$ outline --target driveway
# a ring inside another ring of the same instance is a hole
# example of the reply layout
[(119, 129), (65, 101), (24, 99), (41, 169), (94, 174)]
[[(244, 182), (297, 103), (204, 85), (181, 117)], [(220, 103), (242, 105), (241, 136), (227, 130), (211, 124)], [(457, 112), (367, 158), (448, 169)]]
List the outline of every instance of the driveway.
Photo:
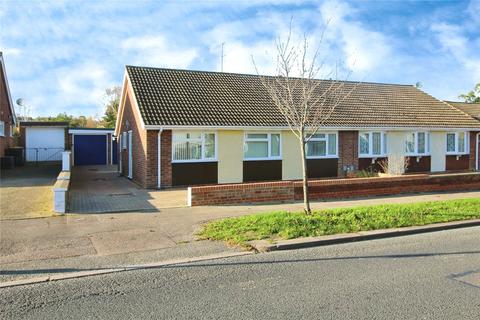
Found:
[(61, 169), (60, 164), (54, 164), (50, 165), (44, 164), (39, 165), (29, 165), (7, 170), (2, 170), (0, 177), (0, 220), (45, 217), (53, 215), (53, 192), (52, 188)]
[(115, 165), (103, 166), (77, 166), (72, 168), (71, 185), (69, 196), (69, 212), (74, 213), (98, 213), (121, 212), (135, 212), (158, 211), (163, 208), (181, 207), (186, 206), (187, 197), (187, 193), (186, 189), (159, 190), (148, 190), (141, 188), (131, 181), (124, 177), (120, 176)]

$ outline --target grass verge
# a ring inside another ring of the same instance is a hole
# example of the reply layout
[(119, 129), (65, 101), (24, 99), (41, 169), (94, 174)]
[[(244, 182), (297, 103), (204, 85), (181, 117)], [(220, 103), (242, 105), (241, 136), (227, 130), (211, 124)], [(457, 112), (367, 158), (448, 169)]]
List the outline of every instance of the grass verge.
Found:
[(297, 212), (274, 212), (263, 214), (258, 214), (218, 220), (207, 223), (198, 234), (199, 238), (205, 239), (226, 241), (230, 244), (248, 247), (247, 241), (266, 239), (290, 239), (302, 237), (317, 236), (381, 229), (424, 225), (445, 222), (480, 218), (480, 198), (471, 199), (425, 202), (409, 204), (395, 204), (333, 209), (316, 211), (309, 215)]

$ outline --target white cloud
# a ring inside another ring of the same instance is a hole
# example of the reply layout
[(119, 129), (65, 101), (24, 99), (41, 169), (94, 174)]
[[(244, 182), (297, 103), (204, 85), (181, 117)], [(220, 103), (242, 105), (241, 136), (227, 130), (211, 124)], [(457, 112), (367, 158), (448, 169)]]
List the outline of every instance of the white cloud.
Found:
[(346, 64), (348, 68), (355, 72), (366, 73), (372, 72), (384, 66), (387, 61), (391, 61), (392, 57), (392, 49), (386, 36), (380, 32), (370, 30), (354, 19), (355, 15), (355, 11), (346, 3), (332, 0), (324, 2), (319, 8), (325, 22), (327, 23), (326, 40), (330, 42), (336, 42), (340, 47), (343, 52)]
[(133, 64), (148, 66), (162, 67), (181, 68), (188, 68), (198, 55), (196, 49), (192, 48), (176, 48), (173, 42), (169, 42), (162, 36), (143, 36), (139, 37), (131, 37), (124, 40), (121, 44), (121, 48), (127, 51), (126, 53), (130, 58)]

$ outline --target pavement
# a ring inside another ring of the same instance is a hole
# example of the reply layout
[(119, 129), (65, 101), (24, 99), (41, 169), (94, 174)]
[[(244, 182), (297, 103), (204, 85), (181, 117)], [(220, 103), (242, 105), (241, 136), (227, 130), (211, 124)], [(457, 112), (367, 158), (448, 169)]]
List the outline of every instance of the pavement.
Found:
[[(153, 212), (105, 214), (74, 214), (40, 219), (6, 220), (0, 222), (0, 282), (74, 271), (89, 270), (97, 268), (109, 268), (132, 264), (148, 263), (171, 259), (192, 257), (224, 252), (235, 252), (241, 249), (227, 247), (222, 243), (203, 241), (195, 241), (195, 233), (206, 221), (227, 217), (281, 210), (301, 210), (302, 203), (262, 205), (252, 206), (184, 207), (159, 209)], [(317, 209), (390, 203), (404, 203), (439, 200), (471, 198), (480, 197), (480, 191), (469, 192), (429, 194), (392, 197), (383, 197), (355, 200), (319, 202), (312, 202), (312, 208)]]
[(34, 218), (53, 216), (53, 193), (52, 189), (58, 175), (61, 170), (60, 164), (33, 164), (6, 170), (2, 170), (0, 176), (0, 220)]
[(370, 319), (480, 319), (480, 226), (432, 233), (290, 251), (281, 251), (208, 261), (179, 264), (144, 270), (139, 270), (75, 279), (8, 288), (0, 290), (0, 313), (3, 319), (133, 319)]

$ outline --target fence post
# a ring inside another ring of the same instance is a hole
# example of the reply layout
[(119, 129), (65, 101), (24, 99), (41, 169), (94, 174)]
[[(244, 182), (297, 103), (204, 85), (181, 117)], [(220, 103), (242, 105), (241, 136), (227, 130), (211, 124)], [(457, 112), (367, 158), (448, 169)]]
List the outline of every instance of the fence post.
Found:
[(63, 151), (62, 154), (62, 171), (70, 171), (71, 169), (71, 151)]

